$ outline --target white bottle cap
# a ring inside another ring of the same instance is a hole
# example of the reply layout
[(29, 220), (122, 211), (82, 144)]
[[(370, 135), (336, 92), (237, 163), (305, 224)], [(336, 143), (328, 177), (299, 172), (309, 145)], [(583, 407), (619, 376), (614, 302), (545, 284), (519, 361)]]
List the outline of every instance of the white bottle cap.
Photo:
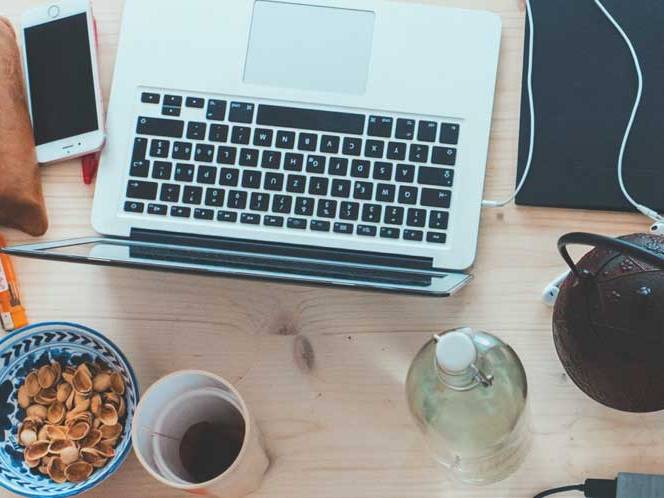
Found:
[(474, 343), (470, 336), (463, 331), (471, 329), (460, 329), (460, 330), (447, 333), (438, 337), (436, 349), (436, 358), (438, 363), (443, 370), (450, 373), (457, 373), (465, 371), (476, 361), (477, 351)]

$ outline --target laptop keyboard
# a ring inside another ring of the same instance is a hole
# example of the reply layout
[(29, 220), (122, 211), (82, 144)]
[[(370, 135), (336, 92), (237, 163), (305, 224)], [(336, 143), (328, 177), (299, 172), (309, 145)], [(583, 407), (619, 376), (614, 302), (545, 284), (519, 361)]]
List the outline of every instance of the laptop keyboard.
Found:
[(460, 130), (459, 122), (405, 117), (380, 113), (343, 112), (298, 106), (276, 105), (269, 101), (175, 94), (153, 91), (141, 91), (131, 160), (123, 208), (125, 212), (148, 217), (187, 219), (212, 223), (259, 225), (277, 230), (293, 230), (398, 240), (422, 244), (447, 244), (448, 230)]

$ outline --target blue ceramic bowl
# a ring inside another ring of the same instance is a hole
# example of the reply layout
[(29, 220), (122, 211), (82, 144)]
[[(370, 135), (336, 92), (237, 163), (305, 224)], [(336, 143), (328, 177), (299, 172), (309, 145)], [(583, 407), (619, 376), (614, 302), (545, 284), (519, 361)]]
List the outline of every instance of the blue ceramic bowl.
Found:
[[(0, 340), (0, 485), (12, 492), (30, 497), (67, 497), (76, 495), (94, 487), (116, 472), (128, 455), (131, 447), (131, 425), (139, 394), (138, 385), (133, 371), (126, 358), (114, 344), (100, 333), (77, 324), (52, 322), (32, 325), (11, 334)], [(126, 386), (125, 399), (127, 415), (123, 433), (116, 447), (116, 455), (105, 467), (95, 470), (89, 479), (81, 483), (71, 483), (57, 484), (35, 470), (28, 469), (23, 460), (23, 448), (18, 444), (16, 431), (25, 416), (25, 411), (17, 405), (17, 391), (29, 373), (52, 361), (74, 365), (84, 362), (100, 362), (105, 363), (123, 376)]]

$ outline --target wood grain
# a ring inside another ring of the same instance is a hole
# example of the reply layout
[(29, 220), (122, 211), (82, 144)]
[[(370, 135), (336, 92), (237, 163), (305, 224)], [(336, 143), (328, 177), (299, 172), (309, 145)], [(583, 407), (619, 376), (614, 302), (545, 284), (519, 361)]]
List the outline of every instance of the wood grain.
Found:
[[(254, 410), (274, 460), (262, 488), (255, 496), (262, 498), (526, 498), (551, 485), (580, 482), (585, 476), (612, 477), (619, 471), (658, 472), (664, 464), (661, 415), (627, 415), (604, 409), (581, 394), (565, 375), (553, 349), (549, 311), (538, 299), (544, 285), (564, 269), (554, 247), (558, 236), (566, 231), (585, 230), (614, 235), (645, 230), (646, 222), (637, 215), (512, 207), (484, 212), (474, 283), (449, 301), (221, 279), (153, 273), (23, 260), (15, 260), (31, 321), (72, 320), (103, 331), (127, 353), (144, 388), (168, 372), (183, 368), (205, 368), (235, 382)], [(402, 386), (411, 357), (433, 332), (466, 324), (496, 333), (514, 346), (524, 361), (530, 380), (534, 447), (523, 468), (507, 481), (488, 488), (471, 488), (452, 483), (428, 456), (407, 412)], [(504, 198), (513, 188), (516, 162), (524, 20), (523, 6), (519, 0), (436, 0), (443, 5), (493, 10), (502, 16), (504, 26), (486, 192), (488, 198)], [(44, 167), (45, 189), (51, 222), (48, 240), (93, 234), (89, 221), (93, 189), (82, 185), (78, 162)], [(181, 496), (156, 484), (132, 456), (115, 476), (87, 496), (94, 497)], [(98, 0), (93, 2), (99, 28), (103, 92), (108, 97), (123, 2), (116, 0)], [(16, 21), (20, 13), (41, 0), (4, 0), (0, 11)], [(12, 244), (31, 240), (16, 232), (4, 231)]]

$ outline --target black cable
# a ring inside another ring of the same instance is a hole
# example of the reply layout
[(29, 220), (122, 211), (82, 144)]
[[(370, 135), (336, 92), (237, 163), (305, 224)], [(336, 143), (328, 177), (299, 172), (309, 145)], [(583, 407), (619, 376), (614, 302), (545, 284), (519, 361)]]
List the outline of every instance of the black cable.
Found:
[(533, 498), (543, 498), (552, 495), (569, 491), (576, 491), (585, 492), (585, 485), (581, 484), (573, 485), (556, 488), (551, 489), (538, 494)]

